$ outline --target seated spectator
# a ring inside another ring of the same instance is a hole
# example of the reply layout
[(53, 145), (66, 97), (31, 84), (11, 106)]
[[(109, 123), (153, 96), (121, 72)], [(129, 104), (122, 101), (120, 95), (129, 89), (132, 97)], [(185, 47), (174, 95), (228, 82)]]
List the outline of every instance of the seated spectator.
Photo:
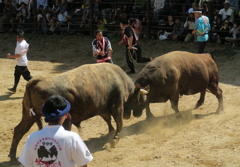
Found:
[(135, 32), (139, 39), (140, 35), (141, 36), (143, 28), (140, 21), (138, 20), (140, 19), (134, 18), (130, 18), (128, 21), (129, 25), (133, 28)]
[(187, 13), (190, 14), (190, 13), (194, 13), (194, 10), (197, 9), (197, 4), (198, 3), (194, 2), (192, 3), (192, 7), (188, 9)]
[(38, 14), (42, 14), (45, 19), (46, 16), (46, 12), (48, 5), (48, 0), (37, 0), (37, 10)]
[(230, 2), (227, 0), (224, 2), (224, 8), (219, 11), (219, 15), (221, 16), (222, 20), (228, 19), (232, 24), (234, 20), (234, 13), (232, 9), (230, 7)]
[(48, 31), (47, 30), (47, 34), (51, 35), (56, 34), (60, 34), (59, 26), (57, 21), (57, 17), (54, 15), (53, 15), (48, 24), (49, 28), (50, 27)]
[(138, 18), (139, 18), (139, 14), (140, 12), (145, 10), (145, 0), (134, 0), (134, 5), (132, 11), (130, 12), (131, 16), (131, 17)]
[(182, 41), (183, 41), (185, 37), (183, 35), (184, 31), (184, 27), (183, 23), (181, 23), (179, 18), (177, 18), (176, 17), (175, 22), (173, 29), (173, 33), (172, 31), (171, 33), (168, 37), (168, 39), (175, 41), (179, 40)]
[(237, 0), (229, 0), (230, 4), (230, 8), (234, 11), (235, 15), (238, 15), (239, 11), (239, 1)]
[(48, 29), (47, 25), (47, 21), (46, 18), (43, 18), (42, 14), (38, 14), (37, 17), (37, 28), (38, 34), (47, 34)]
[(99, 2), (102, 0), (95, 0), (93, 10), (93, 18), (94, 18), (99, 15), (100, 11), (99, 10)]
[(239, 32), (237, 23), (236, 22), (233, 24), (233, 28), (229, 27), (229, 33), (232, 34), (232, 37), (225, 37), (225, 40), (228, 42), (232, 43), (232, 46), (236, 46), (238, 41), (240, 40), (239, 37)]
[(162, 27), (162, 29), (157, 32), (157, 36), (158, 38), (161, 34), (166, 36), (166, 37), (173, 32), (173, 28), (175, 23), (172, 15), (169, 15), (168, 17), (168, 21), (164, 27)]
[[(127, 4), (122, 5), (122, 9), (121, 10), (122, 10), (122, 13), (123, 13), (127, 15), (127, 18), (131, 11), (131, 8)], [(128, 18), (127, 19), (128, 19)]]
[(65, 0), (61, 0), (61, 3), (59, 7), (60, 13), (59, 11), (58, 17), (58, 21), (62, 23), (67, 21), (66, 20), (66, 19), (68, 15), (67, 6), (68, 6)]
[(108, 20), (107, 22), (108, 19), (110, 22), (112, 11), (114, 8), (112, 5), (111, 0), (102, 0), (102, 6), (103, 4), (102, 8), (102, 12), (103, 20), (104, 24), (107, 24)]
[(55, 0), (51, 7), (50, 9), (49, 7), (49, 11), (53, 14), (55, 15), (60, 12), (60, 5), (59, 0)]
[(163, 15), (164, 15), (168, 14), (168, 10), (167, 12), (164, 7), (165, 5), (165, 0), (154, 0), (154, 5), (153, 16), (155, 21), (158, 22), (162, 16), (163, 19)]
[(83, 13), (83, 18), (87, 18), (85, 17), (89, 18), (89, 11), (90, 13), (89, 6), (89, 0), (85, 0), (84, 4)]
[(221, 42), (219, 43), (221, 44), (225, 44), (225, 39), (228, 35), (229, 37), (229, 32), (230, 30), (229, 25), (230, 27), (229, 23), (230, 25), (229, 19), (228, 21), (227, 19), (223, 21), (223, 24), (221, 28), (220, 27), (220, 32), (218, 32), (219, 37)]
[(196, 40), (196, 33), (194, 34), (192, 34), (192, 32), (195, 28), (196, 27), (195, 22), (195, 18), (193, 13), (191, 13), (190, 12), (189, 17), (186, 18), (186, 23), (185, 21), (184, 27), (186, 30), (186, 27), (188, 32), (187, 35), (184, 40), (186, 42), (190, 42), (193, 37), (195, 42)]
[(104, 21), (103, 23), (103, 18), (99, 17), (96, 17), (95, 20), (97, 25), (97, 29), (101, 30), (103, 34), (103, 36), (107, 37), (107, 32), (108, 30), (105, 26)]
[(4, 25), (8, 26), (10, 21), (10, 30), (8, 31), (15, 31), (13, 30), (17, 27), (15, 27), (15, 20), (17, 13), (17, 5), (15, 1), (16, 0), (11, 0), (11, 2), (4, 1), (5, 7), (4, 11), (3, 12), (3, 16), (4, 17), (0, 18), (0, 31), (2, 32), (6, 31), (3, 28)]
[(118, 22), (121, 20), (127, 20), (127, 14), (122, 12), (121, 8), (119, 7), (115, 9), (114, 14), (112, 18), (112, 20), (114, 24), (115, 27), (116, 25), (116, 28), (113, 33), (112, 35), (113, 37), (116, 36), (121, 36), (121, 33), (122, 31), (119, 26)]
[(68, 29), (68, 34), (74, 34), (77, 30), (77, 22), (73, 17), (72, 15), (68, 15), (67, 19)]

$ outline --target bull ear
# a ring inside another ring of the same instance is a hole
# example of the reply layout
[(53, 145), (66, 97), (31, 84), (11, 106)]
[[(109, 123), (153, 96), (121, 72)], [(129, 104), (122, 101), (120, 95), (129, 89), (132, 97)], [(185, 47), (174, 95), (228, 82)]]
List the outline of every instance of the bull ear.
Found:
[(141, 88), (141, 87), (138, 83), (135, 87), (135, 91), (134, 89), (135, 92), (139, 92)]
[(148, 94), (148, 91), (144, 90), (145, 89), (140, 89), (140, 93), (141, 95), (145, 95)]
[(150, 85), (148, 85), (144, 88), (148, 93), (150, 90)]

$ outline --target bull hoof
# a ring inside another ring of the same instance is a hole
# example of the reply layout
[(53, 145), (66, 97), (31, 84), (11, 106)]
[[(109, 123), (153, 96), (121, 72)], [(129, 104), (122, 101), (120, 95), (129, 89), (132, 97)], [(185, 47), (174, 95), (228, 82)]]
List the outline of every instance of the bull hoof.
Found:
[(196, 109), (203, 105), (203, 103), (197, 103), (194, 109)]
[(11, 158), (10, 163), (12, 165), (20, 165), (20, 162), (16, 159), (18, 158)]
[(111, 135), (115, 134), (115, 129), (109, 130), (109, 133), (107, 134)]
[(181, 113), (179, 112), (175, 114), (177, 119), (181, 119), (182, 117)]
[(216, 114), (222, 114), (223, 113), (223, 109), (217, 109)]
[(114, 139), (108, 143), (107, 143), (102, 147), (109, 151), (113, 148), (115, 147), (119, 140), (120, 139)]

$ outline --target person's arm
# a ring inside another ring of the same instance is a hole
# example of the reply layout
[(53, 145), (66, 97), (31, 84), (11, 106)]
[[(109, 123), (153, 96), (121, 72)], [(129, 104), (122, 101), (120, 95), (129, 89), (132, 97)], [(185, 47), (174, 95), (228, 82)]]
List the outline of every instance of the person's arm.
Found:
[(46, 9), (48, 5), (48, 0), (45, 0), (43, 9)]
[(128, 49), (132, 49), (133, 36), (132, 36), (128, 38), (128, 43), (129, 41), (128, 45)]
[(81, 167), (89, 167), (87, 163), (86, 165), (82, 166), (78, 166)]
[(9, 52), (7, 55), (7, 58), (17, 58), (21, 57), (21, 54), (11, 55)]

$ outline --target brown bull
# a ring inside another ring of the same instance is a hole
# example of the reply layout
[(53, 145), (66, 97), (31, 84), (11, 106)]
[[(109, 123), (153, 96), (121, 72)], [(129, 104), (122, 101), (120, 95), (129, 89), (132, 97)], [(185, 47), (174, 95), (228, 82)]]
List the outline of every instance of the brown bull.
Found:
[[(64, 124), (65, 129), (70, 130), (72, 124), (79, 128), (82, 121), (97, 115), (100, 115), (106, 122), (108, 124), (109, 132), (114, 132), (114, 129), (111, 123), (111, 116), (113, 117), (116, 123), (116, 132), (112, 142), (113, 146), (118, 142), (123, 123), (123, 110), (130, 112), (134, 99), (137, 99), (140, 89), (139, 85), (135, 87), (131, 78), (127, 76), (123, 70), (116, 65), (106, 63), (102, 64), (83, 65), (77, 68), (53, 77), (43, 78), (34, 78), (28, 82), (22, 103), (22, 120), (14, 129), (14, 134), (9, 156), (14, 161), (16, 157), (16, 150), (19, 142), (25, 133), (26, 134), (35, 122), (36, 122), (40, 130), (42, 127), (41, 116), (42, 118), (41, 108), (46, 99), (52, 95), (57, 94), (61, 95), (69, 101), (72, 107), (69, 113), (71, 118), (65, 121)], [(130, 115), (125, 115), (126, 119), (130, 117)], [(32, 109), (32, 113), (30, 109)]]
[(149, 103), (154, 103), (165, 102), (170, 99), (172, 109), (179, 114), (178, 105), (179, 97), (183, 95), (190, 95), (195, 94), (200, 92), (200, 98), (196, 104), (196, 108), (202, 105), (204, 101), (206, 90), (208, 90), (212, 93), (217, 97), (219, 103), (218, 107), (217, 112), (223, 111), (223, 104), (222, 91), (218, 85), (218, 70), (217, 66), (215, 62), (212, 58), (210, 54), (195, 54), (187, 52), (179, 51), (174, 51), (158, 57), (153, 60), (154, 61), (149, 62), (137, 76), (135, 84), (139, 84), (146, 89), (146, 95), (142, 95), (139, 101), (134, 105), (133, 110), (133, 115), (137, 117), (142, 116), (142, 112), (146, 107), (146, 112), (147, 118), (153, 116), (150, 110)]

